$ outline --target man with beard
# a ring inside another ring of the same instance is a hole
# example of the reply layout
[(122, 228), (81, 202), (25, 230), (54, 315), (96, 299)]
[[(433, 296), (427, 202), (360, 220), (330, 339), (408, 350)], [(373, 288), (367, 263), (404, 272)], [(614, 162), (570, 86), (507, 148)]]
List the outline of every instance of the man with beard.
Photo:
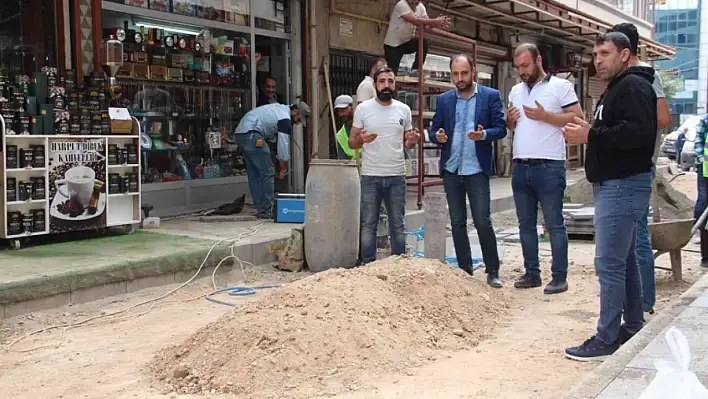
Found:
[(438, 97), (436, 110), (432, 122), (431, 130), (436, 132), (430, 141), (442, 145), (440, 168), (448, 203), (454, 245), (459, 267), (468, 273), (473, 275), (473, 268), (470, 245), (467, 230), (466, 199), (469, 199), (471, 215), (478, 234), (486, 270), (488, 284), (495, 288), (502, 288), (502, 283), (499, 277), (499, 259), (495, 234), (491, 219), (490, 177), (495, 175), (495, 164), (493, 154), (493, 141), (503, 138), (507, 135), (503, 107), (499, 91), (479, 85), (474, 80), (475, 75), (474, 60), (469, 55), (458, 55), (451, 59), (450, 66), (452, 79), (457, 88), (442, 94)]
[(355, 151), (350, 148), (348, 141), (352, 126), (353, 106), (353, 100), (351, 96), (345, 95), (340, 95), (335, 99), (334, 108), (340, 119), (343, 124), (341, 128), (336, 134), (338, 159), (355, 159)]
[(631, 45), (628, 37), (618, 31), (598, 36), (593, 49), (594, 62), (597, 74), (609, 84), (596, 108), (592, 126), (578, 117), (562, 129), (565, 137), (570, 144), (587, 144), (585, 169), (587, 180), (593, 184), (595, 207), (594, 221), (596, 246), (595, 267), (600, 285), (600, 313), (596, 334), (579, 346), (566, 349), (565, 353), (571, 359), (583, 361), (602, 360), (613, 354), (619, 347), (641, 329), (643, 324), (643, 310), (641, 286), (635, 251), (636, 226), (649, 203), (652, 187), (652, 158), (654, 151), (657, 126), (657, 97), (653, 88), (654, 71), (651, 67), (631, 66)]
[(244, 115), (235, 130), (235, 140), (245, 159), (250, 193), (259, 219), (273, 219), (274, 190), (275, 170), (267, 140), (274, 136), (278, 136), (277, 156), (280, 166), (280, 172), (277, 179), (284, 179), (288, 168), (289, 155), (289, 143), (293, 126), (302, 123), (309, 115), (309, 108), (305, 102), (290, 105), (270, 104), (255, 108)]
[(361, 241), (361, 260), (364, 265), (376, 259), (377, 230), (382, 202), (385, 206), (388, 217), (392, 254), (399, 255), (405, 253), (405, 217), (406, 185), (404, 148), (411, 149), (420, 141), (418, 130), (413, 128), (411, 110), (407, 105), (395, 99), (395, 76), (392, 70), (387, 67), (376, 71), (374, 75), (377, 97), (362, 103), (355, 109), (353, 127), (348, 143), (353, 150), (361, 149), (362, 164), (361, 169), (361, 218), (362, 222)]
[[(431, 28), (447, 29), (449, 25), (449, 18), (443, 16), (433, 19), (429, 18), (425, 7), (420, 0), (399, 0), (396, 4), (391, 15), (388, 28), (384, 40), (384, 54), (389, 66), (396, 75), (397, 75), (402, 57), (407, 54), (416, 54), (411, 69), (410, 76), (417, 76), (418, 67), (418, 57), (419, 41), (416, 35), (416, 29)], [(428, 40), (424, 38), (423, 45), (423, 61), (425, 61), (429, 46)]]
[(514, 55), (515, 68), (522, 81), (513, 87), (509, 95), (509, 108), (507, 114), (507, 125), (513, 132), (513, 151), (512, 188), (519, 226), (525, 273), (521, 279), (514, 284), (519, 289), (540, 287), (542, 283), (538, 250), (538, 234), (537, 230), (538, 208), (540, 204), (546, 228), (550, 234), (552, 257), (552, 280), (544, 289), (544, 294), (555, 294), (567, 291), (568, 253), (568, 239), (562, 211), (564, 192), (566, 185), (566, 146), (560, 129), (576, 117), (582, 117), (582, 111), (572, 83), (565, 80), (546, 74), (542, 66), (542, 59), (536, 46), (532, 44), (523, 44), (516, 48)]

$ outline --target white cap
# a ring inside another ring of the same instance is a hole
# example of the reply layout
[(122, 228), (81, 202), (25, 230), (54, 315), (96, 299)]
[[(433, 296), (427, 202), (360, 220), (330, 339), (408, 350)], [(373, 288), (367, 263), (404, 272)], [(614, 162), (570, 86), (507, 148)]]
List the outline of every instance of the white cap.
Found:
[(334, 104), (334, 108), (337, 109), (346, 108), (353, 105), (353, 99), (351, 96), (345, 95), (339, 95), (335, 100)]

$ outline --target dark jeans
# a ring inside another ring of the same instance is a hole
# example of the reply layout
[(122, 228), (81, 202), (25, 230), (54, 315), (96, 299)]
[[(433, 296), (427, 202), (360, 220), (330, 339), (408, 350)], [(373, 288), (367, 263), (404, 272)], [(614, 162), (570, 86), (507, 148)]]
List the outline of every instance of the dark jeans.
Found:
[[(648, 230), (649, 204), (647, 206), (638, 222), (636, 226), (636, 259), (641, 279), (643, 306), (643, 310), (647, 312), (654, 308), (656, 298), (655, 289), (655, 265), (650, 234)], [(655, 176), (655, 172), (652, 170), (652, 180)]]
[[(704, 178), (702, 170), (702, 164), (698, 164), (696, 167), (697, 175), (697, 198), (694, 210), (694, 221), (698, 220), (708, 204), (708, 181)], [(705, 224), (699, 228), (700, 234), (701, 260), (704, 261), (708, 261), (708, 232), (705, 228)]]
[(459, 267), (464, 270), (472, 270), (473, 264), (467, 228), (467, 216), (466, 199), (469, 199), (471, 215), (477, 231), (487, 273), (493, 276), (498, 276), (500, 266), (495, 233), (492, 225), (491, 214), (491, 205), (490, 182), (489, 177), (483, 173), (467, 176), (445, 172), (443, 176), (444, 187), (447, 199), (452, 228), (452, 233), (456, 256)]
[(596, 244), (595, 267), (600, 283), (600, 314), (597, 327), (597, 338), (608, 346), (617, 342), (622, 316), (628, 330), (637, 332), (643, 325), (643, 316), (642, 289), (635, 248), (637, 222), (643, 217), (651, 196), (651, 173), (644, 173), (627, 178), (604, 181), (593, 185), (595, 205), (594, 223)]
[(552, 275), (554, 279), (565, 280), (567, 276), (568, 266), (568, 239), (562, 211), (564, 192), (566, 185), (566, 170), (564, 161), (549, 160), (537, 160), (524, 163), (515, 160), (512, 170), (512, 187), (517, 217), (519, 221), (520, 237), (526, 275), (540, 276), (540, 268), (538, 250), (538, 233), (537, 229), (538, 207), (540, 202), (546, 228), (550, 235), (552, 258)]
[[(415, 58), (411, 68), (413, 70), (418, 70), (418, 47), (419, 39), (415, 38), (397, 47), (395, 47), (384, 45), (384, 54), (389, 68), (393, 70), (394, 74), (398, 74), (398, 71), (402, 57), (407, 54), (411, 54), (415, 53)], [(428, 39), (424, 39), (423, 44), (423, 60), (425, 60), (427, 56), (429, 48), (429, 43)]]
[[(267, 143), (262, 134), (256, 131), (253, 131), (248, 133), (235, 135), (235, 140), (243, 155), (246, 164), (249, 188), (254, 205), (259, 214), (264, 213), (272, 212), (274, 201), (274, 184), (275, 170), (271, 156), (271, 152)], [(261, 138), (265, 144), (261, 147), (256, 147), (256, 141)]]
[(361, 218), (362, 222), (361, 231), (361, 259), (363, 264), (376, 261), (377, 245), (377, 229), (379, 222), (382, 201), (385, 206), (387, 212), (392, 255), (400, 255), (405, 253), (405, 209), (406, 193), (405, 176), (389, 176), (385, 177), (373, 176), (361, 176)]

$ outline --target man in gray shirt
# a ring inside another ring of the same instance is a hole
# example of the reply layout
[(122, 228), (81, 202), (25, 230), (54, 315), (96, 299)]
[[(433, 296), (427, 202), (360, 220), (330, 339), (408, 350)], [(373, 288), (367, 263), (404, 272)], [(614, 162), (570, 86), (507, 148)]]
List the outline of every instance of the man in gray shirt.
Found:
[[(655, 302), (655, 288), (654, 259), (648, 229), (649, 206), (636, 227), (636, 257), (642, 285), (642, 292), (645, 312), (653, 313), (653, 309)], [(657, 122), (659, 129), (671, 126), (671, 116), (665, 96), (660, 75), (655, 70), (653, 86), (657, 99)], [(623, 33), (629, 38), (631, 49), (630, 66), (637, 66), (652, 67), (651, 65), (637, 59), (639, 36), (636, 26), (630, 23), (621, 23), (614, 26), (610, 31)], [(661, 135), (657, 131), (653, 160), (654, 167), (653, 174), (656, 174), (656, 165), (660, 149)], [(637, 331), (630, 331), (627, 337), (633, 335)]]

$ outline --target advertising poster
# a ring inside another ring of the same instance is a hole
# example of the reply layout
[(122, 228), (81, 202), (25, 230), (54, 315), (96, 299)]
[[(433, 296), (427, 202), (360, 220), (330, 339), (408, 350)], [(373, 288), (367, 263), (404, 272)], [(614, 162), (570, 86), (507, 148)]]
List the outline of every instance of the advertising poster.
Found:
[(101, 228), (106, 226), (106, 174), (105, 139), (56, 138), (49, 140), (49, 178), (50, 222), (49, 229), (51, 233), (58, 233)]

